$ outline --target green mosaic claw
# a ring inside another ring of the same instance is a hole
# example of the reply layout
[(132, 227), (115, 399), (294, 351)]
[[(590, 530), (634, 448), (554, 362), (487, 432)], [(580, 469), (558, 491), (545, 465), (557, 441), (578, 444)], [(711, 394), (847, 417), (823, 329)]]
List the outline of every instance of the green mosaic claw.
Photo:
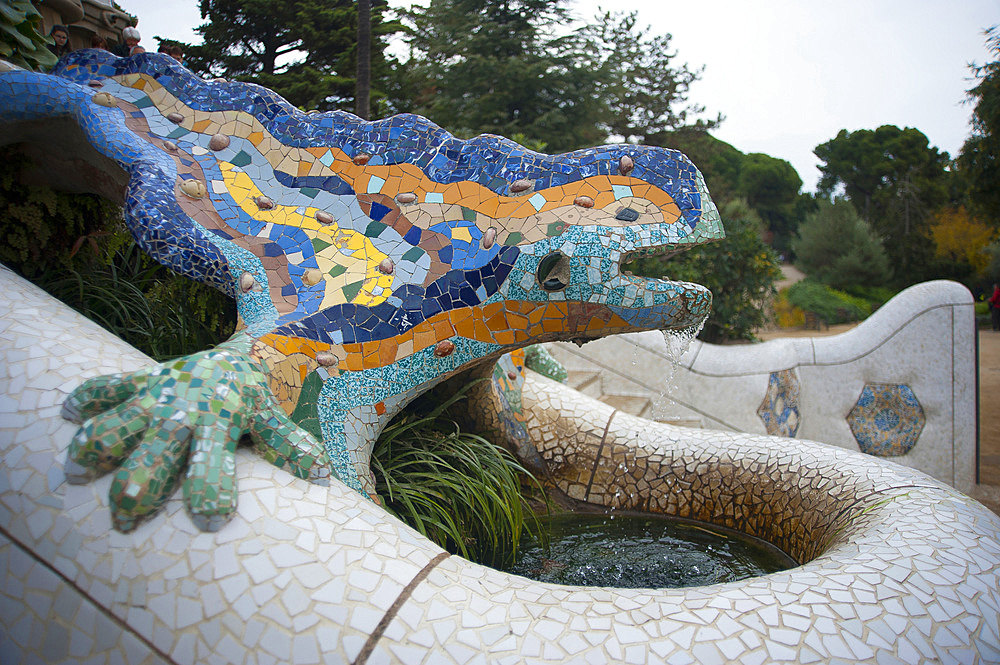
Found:
[(175, 489), (185, 468), (183, 487), (185, 503), (195, 523), (204, 530), (216, 531), (230, 519), (237, 508), (235, 453), (238, 442), (246, 434), (266, 459), (302, 478), (321, 483), (328, 482), (329, 467), (323, 446), (288, 419), (270, 393), (264, 367), (247, 354), (248, 344), (241, 337), (222, 346), (135, 373), (93, 378), (74, 391), (63, 406), (64, 417), (83, 423), (71, 442), (65, 469), (68, 482), (85, 483), (97, 475), (117, 469), (109, 492), (114, 526), (126, 532), (159, 509)]

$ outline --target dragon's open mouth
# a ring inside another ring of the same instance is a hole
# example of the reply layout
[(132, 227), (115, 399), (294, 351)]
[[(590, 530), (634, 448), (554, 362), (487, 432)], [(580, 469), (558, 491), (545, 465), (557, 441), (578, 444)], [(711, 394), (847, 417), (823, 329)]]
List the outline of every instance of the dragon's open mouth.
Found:
[(626, 278), (666, 280), (670, 279), (667, 275), (667, 266), (672, 258), (694, 247), (694, 245), (676, 245), (669, 244), (657, 246), (646, 247), (624, 253), (619, 264), (620, 273)]

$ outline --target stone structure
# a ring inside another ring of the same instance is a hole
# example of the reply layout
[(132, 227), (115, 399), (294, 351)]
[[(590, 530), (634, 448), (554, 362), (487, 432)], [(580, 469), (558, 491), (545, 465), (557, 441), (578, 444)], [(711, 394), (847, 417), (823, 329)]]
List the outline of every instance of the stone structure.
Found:
[[(851, 452), (788, 439), (681, 429), (631, 417), (523, 370), (523, 353), (505, 353), (536, 340), (595, 337), (624, 330), (695, 325), (706, 314), (710, 296), (698, 285), (625, 277), (617, 269), (636, 251), (650, 252), (718, 237), (722, 228), (696, 168), (674, 151), (612, 145), (552, 159), (493, 136), (461, 142), (413, 115), (369, 124), (343, 114), (302, 115), (262, 88), (198, 81), (170, 59), (150, 54), (122, 60), (88, 51), (63, 59), (54, 76), (0, 71), (0, 116), (8, 140), (59, 116), (74, 118), (88, 142), (130, 176), (124, 203), (130, 227), (146, 250), (178, 271), (222, 288), (237, 297), (244, 330), (217, 349), (159, 366), (11, 274), (0, 269), (0, 654), (4, 661), (169, 663), (772, 662), (986, 662), (1000, 660), (1000, 519), (973, 501), (919, 472)], [(645, 509), (729, 526), (771, 540), (802, 564), (795, 569), (742, 582), (679, 590), (589, 589), (535, 583), (452, 557), (365, 499), (368, 448), (381, 427), (413, 394), (479, 361), (500, 360), (478, 397), (483, 419), (521, 451), (531, 451), (565, 494), (611, 508)], [(790, 375), (777, 374), (766, 402), (775, 428), (793, 428)], [(890, 386), (864, 400), (863, 408), (908, 399)], [(235, 447), (244, 431), (252, 436), (265, 461)], [(170, 499), (191, 445), (183, 498)], [(75, 435), (60, 413), (84, 421)]]
[(809, 441), (673, 427), (629, 416), (530, 372), (520, 379), (525, 427), (563, 491), (617, 509), (638, 508), (688, 516), (762, 536), (784, 547), (802, 565), (790, 570), (739, 582), (675, 590), (614, 590), (535, 583), (450, 556), (335, 479), (327, 488), (300, 480), (241, 448), (236, 457), (240, 502), (235, 519), (215, 534), (195, 530), (179, 496), (130, 534), (112, 530), (108, 501), (110, 475), (86, 485), (67, 485), (62, 470), (73, 427), (60, 417), (60, 403), (89, 375), (148, 368), (153, 362), (15, 276), (0, 269), (0, 517), (0, 661), (62, 663), (398, 663), (403, 664), (506, 663), (992, 663), (1000, 660), (1000, 518), (948, 486), (891, 462)]
[(42, 16), (43, 33), (48, 34), (54, 24), (65, 25), (69, 31), (69, 45), (74, 50), (91, 48), (91, 37), (96, 34), (105, 39), (110, 47), (122, 42), (121, 32), (124, 28), (134, 24), (136, 18), (117, 8), (111, 0), (42, 0), (37, 7)]
[[(712, 296), (700, 285), (632, 277), (619, 270), (632, 254), (665, 251), (722, 236), (718, 215), (698, 170), (678, 151), (630, 145), (607, 146), (555, 156), (540, 155), (495, 135), (460, 141), (421, 117), (404, 115), (368, 124), (347, 113), (303, 114), (269, 90), (240, 83), (203, 81), (165, 55), (145, 54), (122, 60), (102, 51), (81, 51), (63, 58), (51, 76), (13, 70), (0, 74), (0, 116), (9, 138), (54, 119), (73, 117), (91, 144), (130, 176), (125, 202), (125, 220), (142, 247), (167, 267), (231, 293), (237, 301), (243, 329), (218, 349), (132, 375), (90, 380), (68, 402), (66, 415), (83, 424), (71, 447), (69, 475), (76, 483), (117, 468), (112, 504), (117, 528), (129, 529), (164, 503), (181, 474), (189, 508), (202, 528), (219, 528), (236, 507), (232, 454), (240, 435), (251, 434), (267, 458), (301, 476), (324, 482), (331, 469), (354, 489), (376, 498), (369, 462), (372, 445), (385, 424), (417, 394), (468, 367), (537, 341), (592, 338), (631, 330), (691, 327), (705, 318)], [(188, 448), (196, 453), (184, 471)]]
[[(638, 333), (599, 340), (582, 347), (560, 343), (548, 345), (551, 352), (570, 372), (569, 385), (623, 410), (657, 420), (694, 423), (706, 428), (804, 438), (880, 456), (892, 456), (894, 461), (920, 470), (970, 495), (979, 491), (976, 475), (976, 400), (975, 331), (972, 296), (962, 284), (937, 280), (907, 288), (854, 329), (836, 336), (780, 339), (752, 345), (715, 346), (695, 340), (680, 358), (672, 358), (659, 333)], [(673, 374), (668, 386), (663, 377)]]

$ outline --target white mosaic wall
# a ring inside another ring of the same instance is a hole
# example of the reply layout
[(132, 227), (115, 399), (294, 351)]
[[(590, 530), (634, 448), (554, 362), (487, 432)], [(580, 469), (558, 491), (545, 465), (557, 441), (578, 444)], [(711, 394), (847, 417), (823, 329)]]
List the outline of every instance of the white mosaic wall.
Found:
[[(0, 272), (0, 663), (535, 663), (1000, 662), (1000, 517), (921, 473), (845, 451), (775, 438), (678, 429), (619, 414), (559, 385), (531, 375), (526, 388), (530, 430), (540, 444), (576, 433), (584, 439), (602, 438), (611, 465), (622, 452), (646, 470), (670, 467), (687, 485), (704, 476), (704, 481), (679, 500), (689, 506), (713, 506), (712, 460), (731, 460), (747, 490), (732, 496), (767, 497), (765, 479), (783, 481), (787, 496), (830, 497), (820, 511), (833, 518), (815, 527), (829, 543), (820, 555), (792, 570), (734, 583), (678, 591), (585, 589), (529, 582), (448, 555), (338, 482), (322, 488), (297, 479), (241, 450), (238, 456), (239, 508), (235, 520), (214, 534), (195, 530), (178, 497), (164, 511), (126, 536), (110, 530), (107, 477), (86, 486), (66, 485), (61, 468), (73, 427), (59, 418), (59, 403), (76, 384), (92, 374), (138, 367), (150, 361), (4, 270)], [(795, 535), (798, 529), (782, 498), (765, 507)], [(827, 493), (822, 480), (830, 475), (851, 480)], [(738, 509), (750, 513), (755, 505), (743, 502)]]
[[(571, 373), (570, 384), (621, 409), (657, 420), (687, 423), (712, 429), (767, 434), (766, 424), (759, 413), (768, 392), (770, 374), (788, 369), (798, 382), (796, 438), (825, 442), (856, 451), (860, 446), (847, 421), (866, 384), (908, 385), (921, 405), (926, 420), (914, 447), (893, 461), (920, 470), (968, 494), (975, 489), (975, 331), (972, 296), (964, 286), (950, 281), (933, 281), (909, 287), (852, 330), (836, 336), (778, 339), (751, 345), (711, 345), (695, 340), (672, 371), (670, 357), (660, 332), (637, 333), (604, 338), (579, 347), (565, 343), (550, 343), (547, 348)], [(673, 371), (669, 387), (664, 380)]]

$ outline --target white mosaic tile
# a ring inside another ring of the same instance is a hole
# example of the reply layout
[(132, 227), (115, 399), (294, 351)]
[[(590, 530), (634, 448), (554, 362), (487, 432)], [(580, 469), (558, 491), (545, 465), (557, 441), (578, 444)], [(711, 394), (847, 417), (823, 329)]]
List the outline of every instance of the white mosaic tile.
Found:
[[(598, 458), (608, 413), (575, 393), (530, 378), (526, 395), (532, 432), (546, 456), (563, 455), (565, 477), (579, 483), (567, 460), (596, 460), (600, 480), (590, 497), (624, 507), (652, 496), (651, 506), (772, 536), (805, 562), (798, 568), (752, 580), (682, 591), (580, 589), (534, 583), (449, 557), (435, 567), (401, 607), (371, 652), (368, 663), (569, 662), (878, 662), (992, 662), (1000, 652), (1000, 519), (965, 497), (918, 473), (837, 449), (758, 436), (728, 435), (660, 426), (618, 413)], [(237, 455), (241, 505), (233, 522), (215, 534), (195, 530), (178, 499), (129, 536), (111, 532), (107, 504), (108, 478), (78, 487), (61, 482), (62, 454), (73, 430), (53, 411), (44, 417), (0, 422), (0, 528), (8, 535), (0, 540), (0, 657), (33, 655), (53, 662), (202, 663), (352, 663), (391, 605), (440, 550), (336, 482), (324, 489), (296, 480), (244, 450)], [(0, 414), (61, 402), (50, 394), (65, 393), (86, 376), (140, 366), (148, 360), (104, 338), (88, 324), (1, 271), (4, 299), (0, 322), (7, 374), (0, 374)], [(36, 324), (24, 323), (22, 302), (30, 302), (64, 347), (31, 355), (39, 343)], [(686, 497), (669, 492), (670, 481), (690, 487)], [(704, 501), (711, 491), (727, 500)]]

